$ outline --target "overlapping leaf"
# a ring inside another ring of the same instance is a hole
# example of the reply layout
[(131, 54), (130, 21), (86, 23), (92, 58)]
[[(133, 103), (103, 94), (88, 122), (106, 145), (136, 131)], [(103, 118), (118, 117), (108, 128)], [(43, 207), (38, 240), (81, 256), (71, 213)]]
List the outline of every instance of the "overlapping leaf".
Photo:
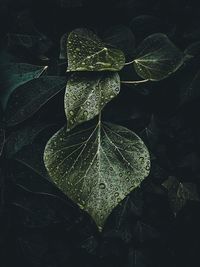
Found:
[(0, 83), (1, 87), (1, 95), (0, 93), (2, 106), (5, 108), (9, 97), (12, 92), (19, 86), (31, 80), (39, 77), (44, 71), (47, 67), (45, 66), (38, 66), (25, 63), (10, 63), (8, 64), (4, 64), (0, 65), (1, 79)]
[(8, 102), (6, 113), (6, 119), (9, 126), (15, 125), (25, 120), (31, 116), (37, 111), (46, 103), (66, 86), (67, 79), (66, 77), (52, 76), (45, 76), (30, 81), (22, 85), (16, 90), (12, 94)]
[(68, 81), (65, 96), (65, 110), (68, 121), (68, 130), (83, 122), (91, 119), (100, 113), (104, 106), (116, 96), (120, 91), (120, 79), (118, 73), (101, 73), (103, 74), (95, 73), (75, 73), (77, 74), (72, 74)]
[(138, 75), (143, 78), (148, 80), (157, 81), (161, 80), (167, 77), (178, 69), (182, 65), (184, 57), (182, 52), (170, 41), (166, 35), (158, 33), (159, 34), (153, 34), (148, 37), (139, 45), (138, 49), (137, 54), (134, 61), (134, 67)]
[(106, 47), (104, 43), (91, 31), (86, 29), (77, 29), (69, 34), (67, 45), (68, 67), (68, 71), (103, 71), (107, 70), (114, 71), (120, 71), (123, 67), (125, 62), (125, 58), (123, 52), (119, 50), (114, 48), (110, 48)]
[(44, 160), (47, 170), (55, 183), (63, 192), (82, 208), (90, 214), (95, 221), (100, 230), (101, 230), (107, 218), (115, 206), (130, 193), (133, 189), (137, 187), (141, 182), (149, 173), (150, 163), (148, 150), (142, 141), (136, 134), (125, 128), (117, 125), (99, 122), (96, 126), (86, 128), (82, 125), (69, 133), (65, 127), (58, 131), (49, 141), (45, 149)]

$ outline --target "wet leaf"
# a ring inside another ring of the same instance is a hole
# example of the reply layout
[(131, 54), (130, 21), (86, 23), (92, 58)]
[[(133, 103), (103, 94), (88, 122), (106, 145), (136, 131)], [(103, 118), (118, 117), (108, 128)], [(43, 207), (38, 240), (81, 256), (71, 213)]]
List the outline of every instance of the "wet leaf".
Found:
[(7, 64), (4, 64), (0, 65), (1, 78), (0, 85), (2, 89), (0, 95), (1, 102), (3, 107), (5, 108), (9, 97), (12, 92), (19, 86), (33, 79), (37, 78), (45, 71), (47, 67), (45, 66), (39, 66), (23, 63), (11, 63)]
[(168, 190), (168, 194), (171, 206), (175, 214), (181, 210), (185, 205), (188, 200), (199, 201), (199, 198), (197, 190), (196, 185), (192, 183), (180, 182), (179, 181), (176, 177), (170, 176), (163, 184), (164, 187)]
[(104, 73), (100, 74), (98, 73), (75, 73), (77, 74), (72, 74), (68, 81), (65, 96), (65, 111), (68, 121), (68, 129), (71, 129), (82, 122), (87, 121), (98, 115), (105, 105), (115, 97), (120, 91), (120, 76), (116, 73)]
[(22, 122), (31, 116), (36, 112), (46, 103), (66, 86), (67, 81), (66, 77), (52, 76), (44, 76), (46, 77), (41, 77), (30, 81), (22, 85), (15, 90), (12, 94), (8, 102), (6, 111), (6, 115), (7, 125), (12, 126), (18, 124)]
[(107, 70), (112, 71), (118, 71), (122, 69), (125, 63), (125, 58), (123, 52), (117, 49), (113, 48), (108, 48), (92, 31), (85, 29), (77, 29), (69, 34), (67, 46), (68, 66), (68, 71), (103, 71)]
[(166, 35), (159, 33), (151, 35), (145, 39), (138, 47), (136, 57), (134, 61), (134, 67), (138, 75), (144, 79), (147, 79), (153, 81), (158, 81), (163, 79), (167, 77), (171, 74), (175, 72), (183, 63), (183, 53), (170, 41)]
[(143, 179), (149, 174), (150, 164), (149, 154), (147, 149), (142, 140), (134, 133), (126, 128), (112, 124), (99, 122), (96, 126), (86, 128), (82, 125), (78, 128), (68, 133), (66, 127), (59, 130), (49, 141), (46, 146), (44, 154), (44, 159), (45, 165), (50, 175), (55, 183), (63, 192), (83, 209), (89, 213), (96, 223), (100, 231), (104, 225), (107, 218), (113, 209), (134, 189), (139, 186)]

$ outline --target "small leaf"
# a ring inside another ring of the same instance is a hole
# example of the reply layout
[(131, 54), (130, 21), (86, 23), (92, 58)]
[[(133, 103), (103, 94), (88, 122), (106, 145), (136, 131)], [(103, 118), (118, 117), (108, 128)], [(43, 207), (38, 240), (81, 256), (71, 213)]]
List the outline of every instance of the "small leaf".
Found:
[(68, 71), (103, 71), (107, 70), (114, 71), (118, 71), (122, 69), (125, 63), (125, 58), (123, 52), (117, 49), (111, 48), (107, 48), (103, 42), (91, 31), (86, 29), (77, 29), (69, 34), (67, 46), (68, 66)]
[(66, 77), (52, 76), (44, 76), (46, 77), (41, 77), (30, 81), (22, 85), (13, 92), (8, 102), (6, 113), (6, 118), (8, 126), (12, 126), (22, 122), (31, 116), (36, 112), (46, 103), (53, 97), (63, 89), (66, 85), (67, 80)]
[(59, 130), (49, 141), (46, 146), (44, 154), (44, 159), (45, 165), (50, 175), (55, 183), (63, 192), (83, 209), (91, 215), (100, 230), (101, 230), (107, 218), (111, 212), (118, 204), (122, 200), (134, 189), (139, 186), (143, 179), (149, 174), (150, 164), (149, 154), (147, 149), (142, 140), (133, 132), (123, 127), (117, 125), (99, 122), (96, 126), (87, 128), (82, 125), (78, 130), (74, 129), (68, 134), (66, 126)]
[(183, 63), (183, 53), (170, 41), (166, 35), (158, 33), (151, 35), (145, 39), (139, 46), (137, 50), (137, 54), (134, 63), (134, 68), (138, 75), (144, 79), (146, 79), (154, 81), (158, 81), (163, 79), (167, 77), (178, 69)]
[(170, 176), (162, 185), (168, 190), (168, 194), (171, 206), (175, 214), (181, 210), (185, 205), (188, 200), (199, 201), (199, 198), (197, 190), (196, 185), (192, 183), (185, 183), (179, 182), (179, 180), (175, 177)]
[(120, 76), (116, 73), (101, 73), (103, 74), (95, 73), (75, 73), (77, 74), (72, 74), (68, 81), (65, 96), (65, 110), (68, 121), (68, 130), (83, 122), (91, 119), (100, 113), (104, 106), (116, 96), (120, 91)]
[(8, 63), (10, 64), (6, 64), (0, 65), (1, 78), (0, 85), (2, 89), (1, 90), (0, 97), (2, 105), (5, 108), (9, 97), (12, 92), (19, 86), (33, 79), (37, 78), (45, 71), (47, 67), (45, 66), (39, 66), (23, 63)]

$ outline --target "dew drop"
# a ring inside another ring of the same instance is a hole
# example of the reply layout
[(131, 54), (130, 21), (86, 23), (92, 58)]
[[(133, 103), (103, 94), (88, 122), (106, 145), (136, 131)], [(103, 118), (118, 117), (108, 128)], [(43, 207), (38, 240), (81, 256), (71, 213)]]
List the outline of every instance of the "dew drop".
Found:
[(105, 189), (106, 187), (107, 186), (103, 183), (100, 183), (99, 186), (100, 189)]

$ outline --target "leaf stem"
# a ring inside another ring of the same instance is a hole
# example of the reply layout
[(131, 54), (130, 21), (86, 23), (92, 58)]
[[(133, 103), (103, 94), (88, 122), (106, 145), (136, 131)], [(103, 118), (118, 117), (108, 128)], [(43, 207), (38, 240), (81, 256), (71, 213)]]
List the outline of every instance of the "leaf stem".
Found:
[(127, 62), (123, 65), (128, 65), (132, 64), (135, 60), (135, 59), (129, 62)]
[(144, 79), (146, 80), (131, 81), (121, 81), (121, 83), (128, 84), (137, 84), (144, 83), (149, 81), (149, 79)]

